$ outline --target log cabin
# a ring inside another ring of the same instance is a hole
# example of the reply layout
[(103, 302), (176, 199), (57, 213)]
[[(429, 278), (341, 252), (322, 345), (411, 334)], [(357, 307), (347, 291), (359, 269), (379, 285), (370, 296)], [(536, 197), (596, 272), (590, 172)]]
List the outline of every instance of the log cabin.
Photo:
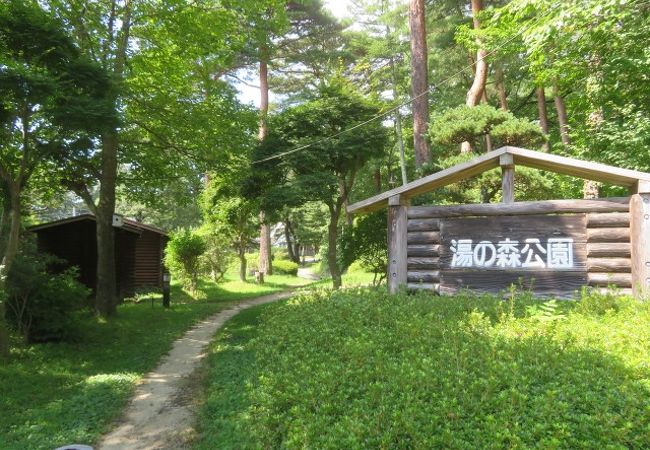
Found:
[[(120, 298), (129, 297), (139, 290), (152, 288), (157, 289), (162, 287), (164, 249), (168, 240), (166, 232), (158, 228), (135, 221), (116, 216), (114, 223), (116, 274), (117, 291)], [(41, 224), (28, 228), (37, 236), (37, 247), (40, 252), (48, 253), (64, 260), (64, 267), (76, 266), (79, 271), (79, 281), (94, 291), (96, 287), (97, 253), (96, 236), (96, 219), (91, 213)]]

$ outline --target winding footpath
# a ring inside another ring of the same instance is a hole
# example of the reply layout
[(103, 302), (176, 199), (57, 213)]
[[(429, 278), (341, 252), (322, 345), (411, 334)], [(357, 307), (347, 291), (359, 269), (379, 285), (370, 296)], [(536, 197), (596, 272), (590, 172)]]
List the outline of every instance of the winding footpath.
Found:
[(192, 376), (206, 354), (205, 350), (216, 332), (231, 318), (243, 310), (255, 306), (292, 297), (291, 291), (278, 293), (243, 301), (200, 322), (174, 343), (171, 352), (162, 359), (158, 367), (152, 372), (146, 375), (140, 383), (121, 421), (114, 430), (103, 437), (96, 448), (102, 450), (142, 450), (183, 449), (192, 435), (194, 422), (191, 401), (191, 395), (188, 391)]

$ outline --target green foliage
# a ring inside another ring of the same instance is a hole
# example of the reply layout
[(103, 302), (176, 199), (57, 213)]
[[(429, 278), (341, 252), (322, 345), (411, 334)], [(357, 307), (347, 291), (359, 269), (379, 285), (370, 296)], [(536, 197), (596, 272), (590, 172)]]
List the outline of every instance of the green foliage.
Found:
[(208, 247), (204, 238), (192, 230), (187, 229), (183, 229), (171, 234), (169, 242), (167, 244), (164, 261), (166, 266), (170, 271), (172, 275), (182, 281), (185, 287), (195, 292), (198, 285), (198, 278), (200, 273), (201, 257), (207, 252)]
[(259, 252), (254, 252), (250, 253), (246, 253), (245, 256), (247, 263), (248, 270), (252, 272), (253, 271), (258, 271), (259, 269)]
[(508, 303), (497, 297), (466, 294), (439, 298), (426, 294), (388, 296), (384, 290), (360, 290), (309, 293), (280, 305), (269, 305), (256, 315), (251, 312), (232, 321), (211, 349), (208, 397), (200, 418), (199, 448), (213, 448), (216, 443), (225, 448), (627, 448), (647, 448), (650, 444), (647, 431), (650, 370), (646, 362), (650, 356), (650, 309), (647, 305), (620, 300), (624, 306), (601, 315), (581, 312), (581, 302), (543, 302), (515, 292)]
[(435, 144), (444, 145), (460, 144), (466, 141), (474, 143), (480, 138), (489, 134), (498, 140), (501, 144), (528, 147), (538, 146), (544, 141), (544, 137), (538, 125), (528, 120), (517, 118), (510, 112), (501, 110), (486, 104), (481, 104), (473, 107), (469, 107), (464, 105), (449, 109), (433, 118), (429, 132), (432, 140)]
[(281, 259), (274, 259), (272, 263), (274, 273), (290, 275), (296, 276), (298, 271), (298, 264), (292, 261)]
[(196, 234), (202, 238), (205, 243), (205, 252), (200, 256), (201, 273), (209, 275), (213, 282), (218, 282), (223, 280), (228, 269), (234, 259), (234, 253), (230, 247), (230, 241), (227, 237), (217, 232), (207, 224), (197, 230)]
[(379, 284), (385, 278), (387, 269), (387, 240), (386, 236), (387, 218), (385, 210), (356, 218), (352, 227), (345, 228), (338, 242), (342, 268), (347, 268), (355, 261), (359, 261), (362, 268), (373, 273), (375, 278), (372, 284)]
[(35, 342), (58, 341), (75, 337), (73, 312), (82, 308), (90, 293), (88, 289), (77, 281), (77, 269), (72, 268), (59, 273), (49, 272), (63, 262), (54, 257), (36, 252), (32, 245), (26, 245), (16, 259), (7, 277), (6, 286), (8, 320), (27, 342)]

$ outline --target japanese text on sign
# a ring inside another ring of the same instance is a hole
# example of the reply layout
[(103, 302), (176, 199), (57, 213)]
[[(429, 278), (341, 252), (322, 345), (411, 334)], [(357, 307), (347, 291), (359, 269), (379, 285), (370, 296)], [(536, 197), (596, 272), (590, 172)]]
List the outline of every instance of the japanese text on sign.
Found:
[(486, 240), (474, 243), (472, 239), (466, 239), (452, 240), (450, 248), (452, 255), (451, 268), (469, 267), (486, 268), (491, 267), (506, 268), (542, 268), (561, 269), (574, 267), (573, 238), (549, 238), (544, 246), (538, 238), (526, 239), (522, 242), (506, 238), (495, 243)]

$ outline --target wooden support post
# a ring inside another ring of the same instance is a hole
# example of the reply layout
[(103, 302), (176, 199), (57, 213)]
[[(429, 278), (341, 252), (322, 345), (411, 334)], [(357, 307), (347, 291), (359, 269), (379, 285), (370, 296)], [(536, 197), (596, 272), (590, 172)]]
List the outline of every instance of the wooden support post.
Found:
[(503, 203), (514, 203), (514, 176), (515, 166), (512, 154), (507, 153), (500, 156), (500, 165), (502, 169), (502, 199)]
[(389, 293), (396, 293), (402, 286), (406, 286), (407, 282), (407, 230), (408, 222), (407, 218), (408, 200), (398, 194), (389, 198), (388, 217), (388, 285)]
[(630, 233), (632, 272), (632, 284), (634, 296), (639, 299), (647, 298), (650, 293), (650, 186), (646, 183), (638, 182), (638, 192), (630, 197)]

